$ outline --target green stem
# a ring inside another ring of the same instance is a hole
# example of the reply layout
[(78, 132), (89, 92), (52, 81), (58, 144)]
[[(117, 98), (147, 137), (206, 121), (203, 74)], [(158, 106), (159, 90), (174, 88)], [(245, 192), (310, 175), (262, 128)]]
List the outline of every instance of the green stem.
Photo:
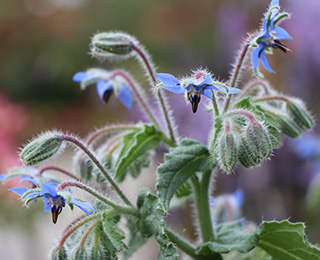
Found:
[[(188, 255), (194, 259), (199, 260), (213, 260), (215, 259), (210, 256), (208, 257), (204, 256), (200, 256), (195, 253), (196, 249), (186, 241), (174, 233), (170, 230), (169, 229), (165, 229), (165, 231), (169, 238), (171, 242), (172, 242), (180, 249)], [(218, 258), (216, 259), (221, 259), (219, 258)]]
[[(242, 67), (243, 62), (250, 45), (250, 43), (254, 37), (255, 37), (258, 35), (258, 31), (257, 33), (252, 34), (248, 37), (243, 46), (239, 56), (238, 55), (237, 61), (230, 78), (229, 85), (231, 87), (235, 87), (236, 83)], [(231, 96), (230, 94), (229, 94), (225, 102), (224, 108), (224, 112), (226, 112), (227, 111), (230, 104)]]
[(211, 174), (211, 171), (209, 171), (204, 173), (201, 181), (199, 183), (199, 181), (198, 177), (194, 176), (191, 178), (193, 185), (195, 198), (196, 206), (199, 222), (199, 224), (201, 235), (203, 242), (214, 241), (215, 239), (212, 223), (209, 202), (209, 190)]
[[(157, 81), (157, 80), (154, 75), (155, 73), (152, 65), (148, 58), (148, 57), (143, 49), (136, 45), (133, 46), (133, 47), (142, 60), (149, 75), (154, 85), (156, 85)], [(160, 105), (166, 122), (170, 137), (174, 143), (176, 142), (175, 139), (173, 128), (170, 121), (168, 112), (167, 111), (166, 105), (163, 98), (161, 93), (159, 89), (157, 92), (157, 96), (159, 100)]]
[(57, 166), (49, 165), (50, 166), (45, 166), (40, 169), (39, 170), (39, 175), (41, 175), (46, 171), (50, 170), (54, 170), (62, 173), (78, 181), (84, 182), (83, 181), (80, 177), (76, 176), (70, 172), (62, 168)]
[(121, 190), (112, 177), (102, 165), (89, 149), (81, 142), (72, 136), (62, 135), (60, 137), (65, 140), (73, 143), (86, 153), (88, 156), (92, 161), (98, 168), (110, 184), (123, 201), (128, 205), (132, 207), (134, 207)]
[(239, 100), (245, 96), (251, 89), (255, 87), (260, 86), (264, 89), (265, 93), (268, 94), (269, 92), (269, 87), (268, 83), (263, 80), (259, 79), (257, 80), (255, 80), (249, 83), (248, 84), (243, 90), (243, 92), (239, 93), (241, 94), (237, 96), (237, 100)]
[(99, 224), (100, 220), (96, 220), (86, 231), (83, 236), (79, 244), (78, 248), (83, 248), (85, 244), (85, 242), (88, 236), (97, 225)]
[(273, 100), (278, 100), (283, 101), (287, 103), (291, 103), (291, 101), (287, 98), (283, 96), (266, 96), (268, 97), (264, 97), (253, 99), (253, 102), (259, 102)]
[(218, 108), (216, 99), (214, 91), (212, 89), (212, 102), (214, 109), (216, 117), (217, 116), (219, 116), (220, 112), (219, 113), (219, 108)]
[(117, 76), (121, 76), (122, 77), (127, 81), (135, 95), (139, 101), (144, 110), (151, 121), (159, 130), (160, 128), (160, 127), (151, 110), (145, 102), (143, 98), (140, 94), (140, 92), (139, 92), (131, 78), (123, 71), (119, 70), (116, 70), (111, 74), (110, 78), (113, 78)]

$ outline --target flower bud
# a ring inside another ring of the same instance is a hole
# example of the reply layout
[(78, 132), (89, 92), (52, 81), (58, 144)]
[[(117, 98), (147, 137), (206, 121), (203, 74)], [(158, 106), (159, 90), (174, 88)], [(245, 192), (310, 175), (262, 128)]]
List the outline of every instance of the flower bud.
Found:
[(230, 124), (229, 120), (225, 122), (225, 127), (224, 131), (217, 140), (217, 144), (216, 145), (218, 152), (219, 164), (222, 169), (223, 170), (228, 173), (232, 172), (236, 164), (237, 160), (237, 154), (238, 152), (236, 139), (234, 135), (231, 130)]
[(246, 141), (248, 145), (249, 150), (256, 156), (259, 158), (263, 159), (267, 158), (271, 155), (272, 151), (272, 144), (269, 135), (268, 131), (262, 125), (255, 121), (250, 123), (247, 127), (245, 134)]
[(270, 123), (271, 123), (277, 128), (278, 128), (281, 133), (292, 138), (296, 138), (300, 136), (301, 132), (300, 128), (296, 123), (286, 116), (278, 115), (272, 115), (267, 113), (265, 114), (267, 119)]
[(244, 167), (249, 168), (259, 165), (261, 161), (261, 159), (254, 154), (252, 152), (249, 148), (249, 146), (247, 142), (244, 138), (242, 138), (238, 156), (239, 161)]
[(68, 258), (67, 255), (67, 253), (64, 247), (62, 246), (60, 246), (56, 248), (51, 252), (51, 259), (54, 260), (63, 260)]
[(117, 57), (128, 58), (134, 51), (134, 43), (135, 39), (131, 36), (127, 34), (120, 32), (107, 32), (105, 33), (99, 33), (95, 35), (92, 39), (91, 44), (91, 52), (94, 57), (103, 58), (110, 58)]
[(291, 102), (286, 104), (286, 108), (288, 113), (292, 118), (293, 121), (300, 127), (304, 130), (311, 129), (314, 123), (312, 118), (311, 117), (308, 113), (303, 104), (300, 104), (300, 106), (296, 103)]
[(28, 144), (23, 148), (20, 154), (20, 157), (23, 163), (27, 166), (32, 166), (37, 164), (51, 157), (58, 152), (60, 148), (63, 141), (63, 138), (53, 133), (49, 133), (39, 137)]

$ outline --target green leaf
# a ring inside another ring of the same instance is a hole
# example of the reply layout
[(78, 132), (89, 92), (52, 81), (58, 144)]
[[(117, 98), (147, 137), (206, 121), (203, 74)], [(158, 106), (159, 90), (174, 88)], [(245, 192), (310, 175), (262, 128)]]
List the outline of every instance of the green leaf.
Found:
[(113, 217), (110, 217), (108, 213), (103, 213), (101, 218), (101, 222), (102, 228), (100, 228), (99, 236), (105, 250), (108, 256), (116, 256), (116, 254), (124, 249), (128, 249), (127, 248), (126, 244), (122, 241), (125, 237), (123, 232), (117, 226)]
[(169, 153), (165, 155), (165, 161), (158, 167), (157, 172), (157, 187), (159, 198), (166, 212), (169, 210), (170, 201), (175, 193), (182, 184), (190, 177), (197, 172), (210, 171), (213, 167), (212, 160), (209, 152), (206, 146), (201, 143), (194, 140), (188, 139), (183, 139), (180, 144), (176, 147), (170, 148)]
[(157, 260), (176, 260), (178, 259), (178, 255), (175, 248), (171, 242), (168, 246), (169, 247), (160, 247), (160, 250), (158, 255)]
[(292, 223), (287, 220), (285, 220), (281, 222), (274, 221), (266, 222), (267, 221), (262, 222), (258, 230), (259, 240), (258, 246), (262, 248), (275, 259), (280, 260), (286, 260), (290, 259), (297, 260), (320, 260), (320, 249), (310, 244), (307, 240), (305, 234), (305, 227), (304, 223)]
[(195, 250), (198, 255), (209, 255), (212, 253), (227, 253), (233, 250), (236, 250), (242, 253), (246, 253), (256, 247), (259, 241), (259, 238), (256, 232), (252, 233), (249, 233), (244, 230), (242, 224), (242, 220), (237, 220), (239, 221), (227, 222), (220, 224), (215, 227), (215, 233), (216, 239), (215, 241), (207, 242), (201, 245)]
[(140, 214), (140, 219), (137, 225), (139, 230), (142, 235), (147, 238), (154, 234), (156, 240), (160, 246), (160, 252), (157, 259), (174, 260), (178, 260), (178, 254), (176, 253), (176, 249), (173, 245), (169, 240), (165, 231), (165, 223), (163, 215), (163, 211), (160, 204), (159, 199), (146, 188), (140, 191), (137, 202), (137, 206)]
[(147, 152), (155, 148), (160, 144), (162, 134), (153, 127), (154, 126), (148, 125), (144, 125), (142, 130), (138, 132), (134, 133), (130, 133), (124, 137), (123, 146), (118, 159), (115, 166), (115, 178), (122, 180), (125, 178), (122, 176), (127, 168), (129, 166), (138, 158)]
[(126, 260), (130, 259), (131, 256), (143, 245), (147, 242), (147, 238), (142, 237), (137, 227), (137, 222), (132, 219), (128, 218), (127, 221), (127, 225), (126, 225), (130, 233), (128, 243), (128, 250), (124, 251), (123, 255), (123, 259)]

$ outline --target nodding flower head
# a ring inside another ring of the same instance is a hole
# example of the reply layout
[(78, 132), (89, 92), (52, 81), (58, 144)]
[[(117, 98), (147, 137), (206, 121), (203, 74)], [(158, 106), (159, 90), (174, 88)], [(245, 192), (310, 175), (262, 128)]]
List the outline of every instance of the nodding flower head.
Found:
[(112, 95), (114, 95), (119, 98), (119, 99), (126, 108), (130, 109), (132, 106), (133, 97), (131, 89), (126, 82), (116, 77), (114, 78), (110, 78), (110, 73), (100, 69), (91, 69), (86, 72), (80, 72), (76, 73), (73, 77), (73, 82), (79, 82), (82, 89), (92, 84), (96, 84), (96, 88), (98, 95), (100, 99), (103, 104), (107, 103)]
[(276, 72), (271, 68), (266, 56), (265, 51), (269, 48), (279, 49), (284, 52), (292, 52), (289, 48), (280, 41), (286, 39), (293, 39), (282, 27), (276, 26), (283, 18), (289, 17), (289, 14), (285, 13), (278, 14), (280, 8), (278, 0), (272, 0), (269, 6), (269, 9), (263, 22), (263, 28), (262, 32), (258, 37), (254, 39), (254, 48), (251, 55), (251, 58), (254, 69), (258, 70), (259, 60), (260, 59), (264, 67), (270, 72)]
[(66, 204), (69, 204), (72, 208), (72, 205), (79, 207), (83, 211), (88, 214), (93, 214), (91, 213), (96, 211), (90, 203), (81, 201), (77, 199), (74, 199), (70, 193), (58, 193), (56, 189), (52, 184), (44, 183), (40, 189), (29, 189), (25, 187), (20, 186), (11, 188), (10, 190), (16, 193), (27, 200), (31, 200), (36, 198), (43, 197), (44, 205), (44, 211), (48, 211), (51, 210), (52, 216), (52, 220), (54, 224), (56, 223), (59, 215), (62, 211)]
[(159, 73), (155, 75), (161, 83), (156, 87), (165, 89), (175, 93), (185, 93), (187, 101), (191, 103), (193, 113), (196, 113), (202, 95), (212, 99), (212, 90), (217, 90), (225, 94), (232, 94), (241, 92), (241, 90), (234, 88), (229, 87), (222, 83), (217, 81), (213, 81), (210, 72), (200, 70), (195, 72), (189, 77), (179, 80), (171, 74), (163, 73)]

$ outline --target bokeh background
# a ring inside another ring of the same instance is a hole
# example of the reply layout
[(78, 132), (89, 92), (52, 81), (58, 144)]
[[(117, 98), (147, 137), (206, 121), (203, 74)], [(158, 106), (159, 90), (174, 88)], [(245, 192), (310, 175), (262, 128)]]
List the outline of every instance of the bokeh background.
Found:
[[(129, 113), (116, 99), (105, 105), (101, 105), (94, 87), (81, 92), (78, 85), (72, 82), (72, 76), (77, 72), (91, 67), (114, 68), (114, 64), (97, 62), (88, 55), (90, 39), (94, 33), (110, 30), (122, 30), (134, 35), (148, 49), (159, 71), (183, 76), (200, 67), (209, 69), (220, 79), (228, 79), (229, 71), (234, 60), (234, 56), (247, 33), (258, 28), (269, 1), (243, 0), (153, 0), (0, 0), (0, 172), (5, 174), (8, 168), (19, 164), (17, 153), (22, 144), (35, 135), (48, 129), (59, 129), (84, 136), (90, 131), (109, 122), (139, 121), (140, 116), (136, 106)], [(257, 169), (248, 170), (240, 167), (231, 175), (220, 174), (216, 182), (215, 195), (232, 192), (239, 187), (244, 190), (245, 198), (242, 216), (258, 224), (261, 220), (284, 219), (307, 222), (308, 237), (313, 242), (320, 242), (319, 228), (320, 204), (310, 210), (306, 199), (309, 188), (320, 171), (316, 165), (317, 157), (302, 156), (287, 139), (282, 148), (274, 152), (273, 158)], [(288, 55), (276, 50), (269, 61), (277, 73), (273, 74), (264, 71), (266, 77), (277, 90), (293, 96), (297, 96), (306, 101), (316, 120), (320, 113), (320, 72), (320, 30), (320, 0), (297, 1), (280, 0), (281, 8), (292, 14), (292, 18), (282, 24), (295, 40), (285, 42), (294, 51)], [(42, 213), (43, 203), (37, 203), (28, 209), (22, 208), (17, 196), (6, 190), (19, 181), (12, 181), (0, 187), (0, 246), (1, 258), (14, 260), (27, 259), (42, 260), (46, 258), (53, 239), (59, 235), (72, 216), (64, 212), (57, 225), (52, 225), (50, 213)], [(199, 111), (193, 114), (181, 95), (169, 94), (168, 98), (172, 104), (173, 113), (176, 117), (181, 135), (194, 138), (206, 143), (211, 121), (202, 104)], [(115, 65), (127, 68), (144, 87), (149, 87), (140, 68), (134, 60)], [(176, 211), (173, 216), (190, 229), (190, 220), (183, 211)], [(64, 160), (58, 163), (68, 167), (72, 164), (68, 156), (63, 156)], [(126, 189), (142, 187), (141, 181), (130, 185)], [(152, 252), (144, 251), (145, 259), (154, 259)], [(154, 177), (153, 173), (144, 177), (144, 182)], [(318, 131), (316, 126), (313, 132), (316, 139)]]

